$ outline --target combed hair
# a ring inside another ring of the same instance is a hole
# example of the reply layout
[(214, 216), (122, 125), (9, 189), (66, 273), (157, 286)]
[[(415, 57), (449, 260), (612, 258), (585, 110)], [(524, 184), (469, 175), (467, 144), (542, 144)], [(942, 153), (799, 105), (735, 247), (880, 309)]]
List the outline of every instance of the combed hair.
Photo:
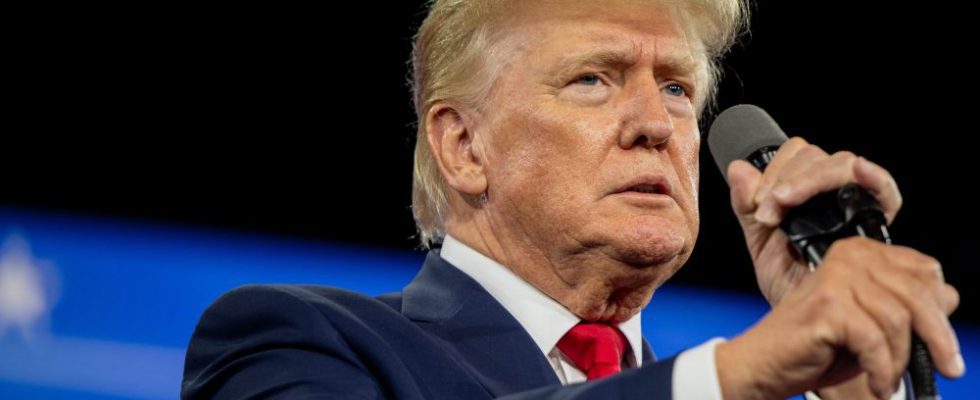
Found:
[[(414, 161), (412, 207), (422, 246), (428, 247), (441, 242), (445, 234), (445, 223), (449, 213), (448, 187), (430, 150), (426, 136), (426, 116), (432, 106), (439, 102), (450, 102), (476, 108), (488, 92), (495, 76), (494, 65), (485, 61), (493, 58), (494, 46), (492, 38), (494, 20), (506, 14), (509, 5), (515, 1), (544, 1), (540, 0), (431, 0), (428, 5), (429, 12), (415, 36), (412, 58), (412, 86), (413, 100), (418, 122)], [(632, 0), (671, 6), (682, 20), (702, 68), (694, 99), (698, 112), (702, 113), (713, 101), (720, 75), (719, 61), (747, 25), (748, 17), (747, 0)]]

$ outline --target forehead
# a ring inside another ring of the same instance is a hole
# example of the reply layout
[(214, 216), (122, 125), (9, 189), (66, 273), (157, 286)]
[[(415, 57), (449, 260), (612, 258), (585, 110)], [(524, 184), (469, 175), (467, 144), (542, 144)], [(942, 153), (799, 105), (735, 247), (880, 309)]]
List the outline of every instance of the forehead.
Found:
[(694, 59), (689, 38), (674, 7), (647, 1), (610, 0), (606, 1), (562, 1), (547, 0), (526, 2), (509, 10), (496, 21), (497, 40), (513, 51), (528, 53), (533, 56), (574, 57), (575, 52), (595, 51), (601, 49), (635, 57), (650, 56), (660, 59), (666, 58), (673, 63), (693, 63)]

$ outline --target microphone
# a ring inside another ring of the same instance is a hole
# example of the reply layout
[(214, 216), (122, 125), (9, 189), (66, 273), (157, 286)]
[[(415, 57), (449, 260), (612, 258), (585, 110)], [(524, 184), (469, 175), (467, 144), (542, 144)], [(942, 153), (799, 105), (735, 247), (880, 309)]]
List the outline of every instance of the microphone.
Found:
[[(812, 268), (817, 267), (834, 240), (856, 235), (872, 238), (891, 245), (891, 240), (884, 215), (873, 196), (856, 184), (851, 183), (837, 190), (820, 194), (801, 205), (790, 210), (779, 225), (800, 256), (807, 260)], [(709, 130), (708, 143), (711, 154), (726, 180), (728, 165), (736, 159), (747, 160), (762, 172), (775, 156), (777, 150), (788, 138), (775, 121), (762, 109), (753, 105), (742, 104), (731, 107), (718, 115)], [(912, 383), (909, 391), (915, 394), (915, 398), (922, 400), (939, 398), (936, 388), (932, 361), (924, 343), (913, 331), (911, 358), (908, 368)]]

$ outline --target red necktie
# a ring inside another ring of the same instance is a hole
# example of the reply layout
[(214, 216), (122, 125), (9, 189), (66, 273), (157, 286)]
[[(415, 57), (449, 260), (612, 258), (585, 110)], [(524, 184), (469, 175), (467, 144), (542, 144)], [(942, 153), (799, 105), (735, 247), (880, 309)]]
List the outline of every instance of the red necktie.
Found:
[(580, 323), (568, 331), (560, 340), (557, 345), (560, 351), (580, 370), (585, 372), (588, 380), (598, 379), (621, 372), (621, 365), (627, 346), (627, 340), (618, 328), (602, 323)]

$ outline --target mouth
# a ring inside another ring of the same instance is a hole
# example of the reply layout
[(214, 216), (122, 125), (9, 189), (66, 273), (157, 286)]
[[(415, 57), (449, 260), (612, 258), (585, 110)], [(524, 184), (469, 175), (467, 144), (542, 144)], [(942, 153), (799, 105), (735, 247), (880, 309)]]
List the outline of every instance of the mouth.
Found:
[(670, 196), (671, 190), (669, 183), (661, 176), (645, 176), (633, 180), (622, 186), (615, 192), (618, 194), (630, 194), (632, 193), (650, 195), (665, 195)]
[(663, 185), (645, 184), (638, 185), (633, 185), (623, 192), (633, 192), (649, 194), (667, 194), (667, 190)]

